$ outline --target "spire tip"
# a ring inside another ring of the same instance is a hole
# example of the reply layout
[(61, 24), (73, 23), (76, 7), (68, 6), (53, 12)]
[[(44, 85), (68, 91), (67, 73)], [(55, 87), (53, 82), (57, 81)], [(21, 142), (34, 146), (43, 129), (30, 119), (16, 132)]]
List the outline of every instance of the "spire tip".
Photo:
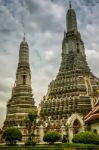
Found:
[(24, 34), (23, 40), (24, 42), (26, 38), (25, 37), (25, 31)]
[(69, 7), (71, 10), (72, 6), (71, 1), (69, 1)]

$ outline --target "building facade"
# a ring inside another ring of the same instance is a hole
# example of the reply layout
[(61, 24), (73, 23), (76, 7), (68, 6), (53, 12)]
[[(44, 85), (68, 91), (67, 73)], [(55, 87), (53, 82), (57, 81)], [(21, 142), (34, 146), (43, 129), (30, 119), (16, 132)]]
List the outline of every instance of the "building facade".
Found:
[(84, 121), (86, 125), (88, 130), (90, 130), (94, 132), (98, 135), (99, 135), (99, 100), (98, 100), (95, 105), (89, 113), (85, 116)]
[(10, 100), (8, 101), (7, 106), (6, 120), (5, 120), (3, 129), (7, 128), (8, 127), (12, 127), (12, 126), (16, 127), (20, 129), (23, 135), (26, 135), (27, 133), (27, 131), (25, 127), (24, 120), (27, 114), (32, 111), (35, 110), (37, 110), (34, 100), (31, 85), (31, 74), (29, 62), (29, 49), (28, 44), (25, 39), (25, 36), (24, 38), (20, 45), (19, 54), (19, 60), (16, 75), (16, 79), (14, 87), (12, 89), (12, 95)]
[(71, 3), (68, 12), (67, 10), (66, 19), (66, 23), (67, 31), (68, 32), (64, 31), (64, 36), (62, 44), (62, 58), (60, 68), (55, 80), (52, 80), (48, 87), (48, 91), (46, 95), (41, 102), (40, 107), (40, 119), (43, 125), (47, 123), (48, 125), (50, 122), (50, 127), (53, 128), (59, 129), (64, 126), (64, 134), (67, 134), (68, 137), (70, 142), (71, 142), (74, 133), (85, 130), (84, 129), (84, 123), (83, 119), (85, 115), (89, 112), (96, 102), (98, 97), (99, 81), (99, 79), (93, 75), (87, 63), (86, 58), (84, 44), (82, 40), (80, 32), (78, 30), (76, 16), (75, 10), (71, 8)]

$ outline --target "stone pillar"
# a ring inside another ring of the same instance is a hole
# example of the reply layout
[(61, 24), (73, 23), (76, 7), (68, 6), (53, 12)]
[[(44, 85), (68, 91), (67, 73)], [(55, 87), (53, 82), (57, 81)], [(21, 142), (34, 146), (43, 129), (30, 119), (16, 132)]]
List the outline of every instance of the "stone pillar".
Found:
[(63, 124), (61, 127), (61, 135), (62, 139), (64, 134), (65, 135), (66, 134), (65, 127)]
[(44, 130), (44, 129), (43, 125), (40, 125), (39, 129), (40, 141), (41, 142), (43, 142)]
[(68, 132), (69, 138), (69, 142), (72, 143), (73, 133), (73, 128), (71, 127), (70, 126)]

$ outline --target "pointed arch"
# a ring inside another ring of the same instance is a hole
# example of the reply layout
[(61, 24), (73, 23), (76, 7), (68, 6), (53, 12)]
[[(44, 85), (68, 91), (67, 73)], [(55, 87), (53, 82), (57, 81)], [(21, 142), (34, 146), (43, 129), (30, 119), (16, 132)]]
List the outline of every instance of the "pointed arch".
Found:
[(78, 120), (81, 126), (84, 126), (84, 122), (81, 118), (81, 116), (77, 113), (73, 114), (69, 117), (69, 118), (66, 124), (71, 127), (73, 127), (75, 120)]

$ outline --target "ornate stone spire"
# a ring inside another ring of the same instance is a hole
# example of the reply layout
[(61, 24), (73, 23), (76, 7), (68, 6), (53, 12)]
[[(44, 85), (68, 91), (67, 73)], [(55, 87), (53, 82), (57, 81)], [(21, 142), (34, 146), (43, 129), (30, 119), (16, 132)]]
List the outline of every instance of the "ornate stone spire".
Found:
[(77, 32), (77, 27), (76, 14), (74, 9), (72, 9), (71, 0), (69, 3), (69, 9), (67, 13), (66, 18), (67, 22), (66, 20), (67, 24), (67, 32), (71, 32), (72, 31)]
[[(28, 113), (34, 110), (36, 110), (36, 106), (34, 104), (34, 100), (32, 92), (31, 83), (31, 74), (29, 62), (29, 49), (27, 41), (26, 43), (25, 35), (23, 39), (23, 40), (20, 45), (19, 52), (19, 60), (16, 75), (16, 83), (12, 89), (12, 94), (11, 98), (8, 102), (7, 107), (7, 111), (6, 120), (4, 124), (4, 128), (8, 127), (9, 126), (21, 126), (21, 129), (24, 125), (24, 118), (27, 114)], [(24, 132), (23, 130), (22, 132)]]
[(29, 59), (29, 49), (27, 41), (26, 43), (25, 34), (22, 43), (21, 41), (19, 52), (19, 61), (17, 70), (16, 79), (16, 85), (24, 84), (32, 86), (31, 85), (31, 76), (30, 72)]
[(28, 43), (26, 42), (25, 33), (23, 39), (23, 40), (20, 45), (19, 56), (19, 63), (23, 64), (24, 63), (29, 63), (29, 52)]
[(47, 95), (44, 98), (41, 103), (41, 111), (40, 113), (42, 118), (46, 120), (48, 116), (51, 116), (51, 120), (68, 119), (70, 115), (76, 112), (79, 113), (82, 117), (89, 112), (92, 106), (90, 105), (95, 101), (96, 97), (96, 90), (99, 89), (99, 79), (96, 78), (91, 72), (86, 60), (84, 44), (78, 31), (77, 26), (76, 15), (74, 9), (71, 8), (71, 4), (70, 2), (70, 7), (68, 11), (67, 12), (67, 32), (64, 32), (64, 36), (62, 44), (62, 59), (59, 71), (55, 79), (49, 84), (48, 89)]

